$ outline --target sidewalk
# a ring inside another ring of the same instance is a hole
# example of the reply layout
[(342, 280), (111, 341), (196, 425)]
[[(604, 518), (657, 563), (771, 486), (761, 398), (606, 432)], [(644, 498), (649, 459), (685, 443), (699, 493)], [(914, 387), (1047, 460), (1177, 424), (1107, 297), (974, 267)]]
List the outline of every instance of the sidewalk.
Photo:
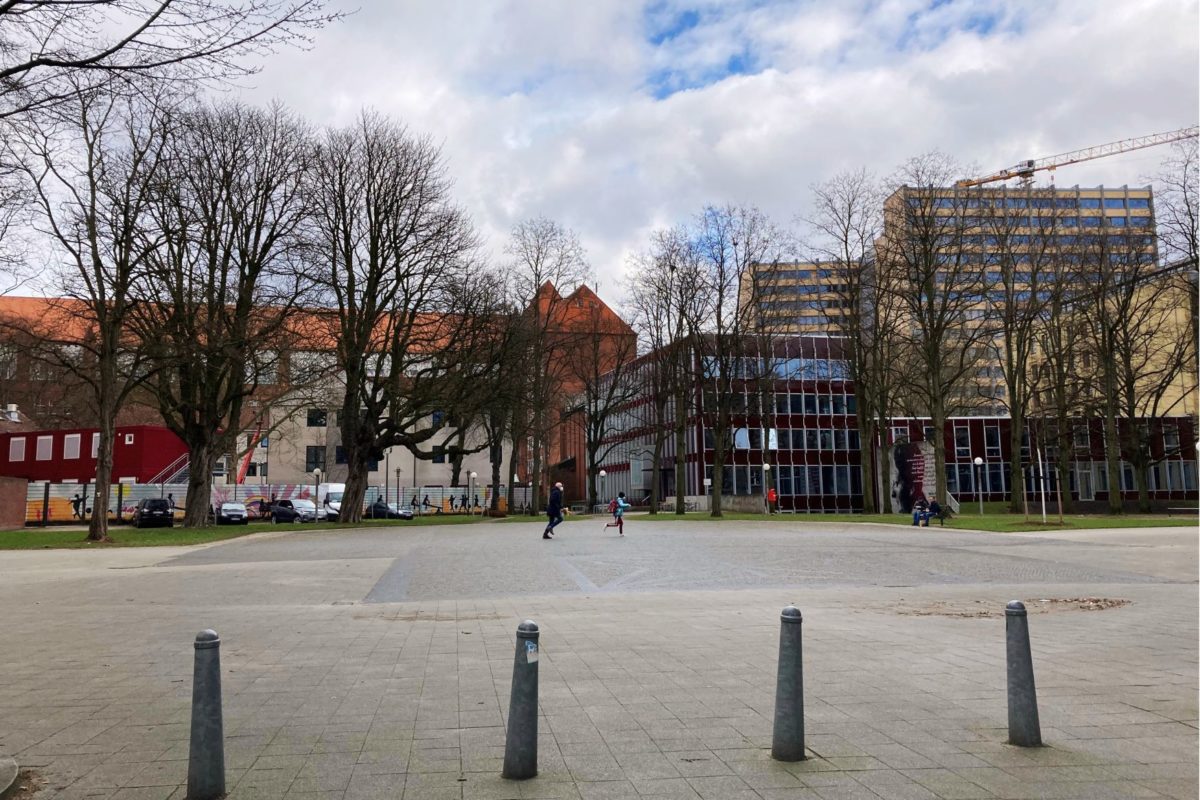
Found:
[[(330, 536), (337, 558), (284, 538), (152, 562), (140, 551), (123, 567), (110, 560), (85, 574), (75, 565), (53, 577), (39, 570), (18, 586), (0, 580), (10, 640), (0, 656), (0, 750), (43, 772), (50, 784), (38, 797), (181, 800), (185, 783), (193, 635), (209, 625), (221, 633), (230, 798), (706, 798), (1083, 798), (1196, 796), (1196, 583), (1131, 575), (1104, 582), (1047, 584), (1041, 562), (1026, 555), (1028, 583), (959, 582), (914, 586), (858, 585), (689, 591), (623, 591), (639, 570), (670, 569), (641, 542), (580, 541), (525, 545), (523, 526), (513, 526), (510, 561), (484, 555), (514, 588), (537, 558), (574, 560), (598, 591), (396, 603), (362, 602), (391, 565), (428, 554), (457, 572), (474, 568), (466, 555), (488, 539), (448, 529), (397, 544), (399, 556)], [(1003, 606), (1007, 599), (1091, 596), (1132, 601), (1107, 611), (1054, 611), (1029, 617), (1045, 748), (1027, 750), (1006, 746)], [(515, 627), (526, 616), (541, 625), (539, 777), (520, 783), (500, 779)], [(779, 610), (791, 601), (803, 609), (809, 761), (785, 765), (769, 759)], [(1012, 538), (1020, 553), (1043, 547), (1054, 561), (1111, 560), (1090, 546)], [(728, 550), (721, 558), (748, 577), (764, 564)], [(678, 537), (690, 551), (721, 546), (716, 540)]]

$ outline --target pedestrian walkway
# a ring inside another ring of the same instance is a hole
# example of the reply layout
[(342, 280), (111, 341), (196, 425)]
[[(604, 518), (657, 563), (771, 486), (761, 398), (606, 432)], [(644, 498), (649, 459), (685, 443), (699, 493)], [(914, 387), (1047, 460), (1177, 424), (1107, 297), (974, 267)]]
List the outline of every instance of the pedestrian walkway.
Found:
[[(1195, 532), (1169, 529), (1056, 536), (913, 532), (872, 526), (649, 525), (619, 536), (565, 526), (554, 543), (543, 543), (536, 523), (429, 530), (275, 534), (195, 549), (11, 553), (0, 560), (0, 599), (7, 611), (0, 657), (0, 752), (42, 772), (49, 783), (38, 797), (182, 800), (186, 769), (193, 636), (207, 626), (221, 633), (230, 798), (373, 798), (1025, 798), (1196, 797), (1197, 553)], [(516, 624), (528, 616), (541, 625), (539, 776), (521, 784), (499, 778)], [(769, 759), (779, 611), (790, 602), (803, 609), (808, 760), (787, 765)], [(1016, 597), (1028, 603), (1045, 748), (1023, 750), (1006, 745), (1003, 603)], [(1072, 602), (1083, 597), (1129, 602), (1125, 605)]]

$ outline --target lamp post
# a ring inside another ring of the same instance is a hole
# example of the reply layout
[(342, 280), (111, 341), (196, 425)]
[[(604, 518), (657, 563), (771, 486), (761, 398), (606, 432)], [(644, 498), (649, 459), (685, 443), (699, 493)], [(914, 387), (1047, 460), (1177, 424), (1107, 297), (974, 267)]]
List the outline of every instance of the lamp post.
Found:
[(313, 469), (314, 483), (314, 489), (313, 500), (316, 511), (314, 513), (319, 513), (319, 485), (322, 471), (319, 467)]
[(401, 478), (402, 468), (398, 466), (395, 470), (397, 498), (397, 508), (399, 509), (402, 504), (401, 495)]
[(974, 457), (974, 463), (976, 470), (976, 490), (979, 500), (980, 517), (983, 515), (983, 505), (982, 486), (980, 476), (983, 463), (982, 457)]
[(606, 479), (607, 473), (605, 469), (600, 469), (598, 475), (601, 480), (601, 500), (606, 496)]
[(771, 513), (770, 503), (768, 499), (768, 494), (770, 486), (770, 477), (771, 465), (767, 463), (762, 464), (763, 474), (763, 496), (767, 514)]
[(471, 471), (468, 476), (469, 480), (468, 491), (468, 507), (467, 509), (468, 515), (473, 515), (474, 501), (474, 484), (477, 477), (477, 472)]

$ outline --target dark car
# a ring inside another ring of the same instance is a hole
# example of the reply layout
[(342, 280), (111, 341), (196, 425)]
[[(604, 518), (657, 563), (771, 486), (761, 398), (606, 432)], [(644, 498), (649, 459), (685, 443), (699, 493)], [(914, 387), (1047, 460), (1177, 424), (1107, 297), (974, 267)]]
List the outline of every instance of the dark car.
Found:
[(139, 501), (134, 510), (131, 520), (131, 525), (136, 528), (161, 526), (172, 527), (174, 512), (169, 502), (162, 498), (147, 498)]
[(276, 501), (269, 509), (269, 515), (272, 523), (311, 522), (315, 521), (316, 514), (314, 505), (311, 501), (300, 499), (294, 501), (285, 499)]
[(404, 519), (409, 520), (413, 519), (413, 511), (409, 508), (401, 508), (394, 504), (387, 503), (380, 499), (368, 506), (363, 517), (371, 519)]

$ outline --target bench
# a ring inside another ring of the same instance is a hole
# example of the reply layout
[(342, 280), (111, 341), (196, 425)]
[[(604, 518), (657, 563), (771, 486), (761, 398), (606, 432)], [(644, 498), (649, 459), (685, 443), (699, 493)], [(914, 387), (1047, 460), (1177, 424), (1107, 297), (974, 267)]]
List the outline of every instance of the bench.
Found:
[(1200, 508), (1194, 506), (1192, 507), (1167, 507), (1167, 514), (1169, 518), (1174, 513), (1180, 513), (1192, 515), (1200, 513)]

